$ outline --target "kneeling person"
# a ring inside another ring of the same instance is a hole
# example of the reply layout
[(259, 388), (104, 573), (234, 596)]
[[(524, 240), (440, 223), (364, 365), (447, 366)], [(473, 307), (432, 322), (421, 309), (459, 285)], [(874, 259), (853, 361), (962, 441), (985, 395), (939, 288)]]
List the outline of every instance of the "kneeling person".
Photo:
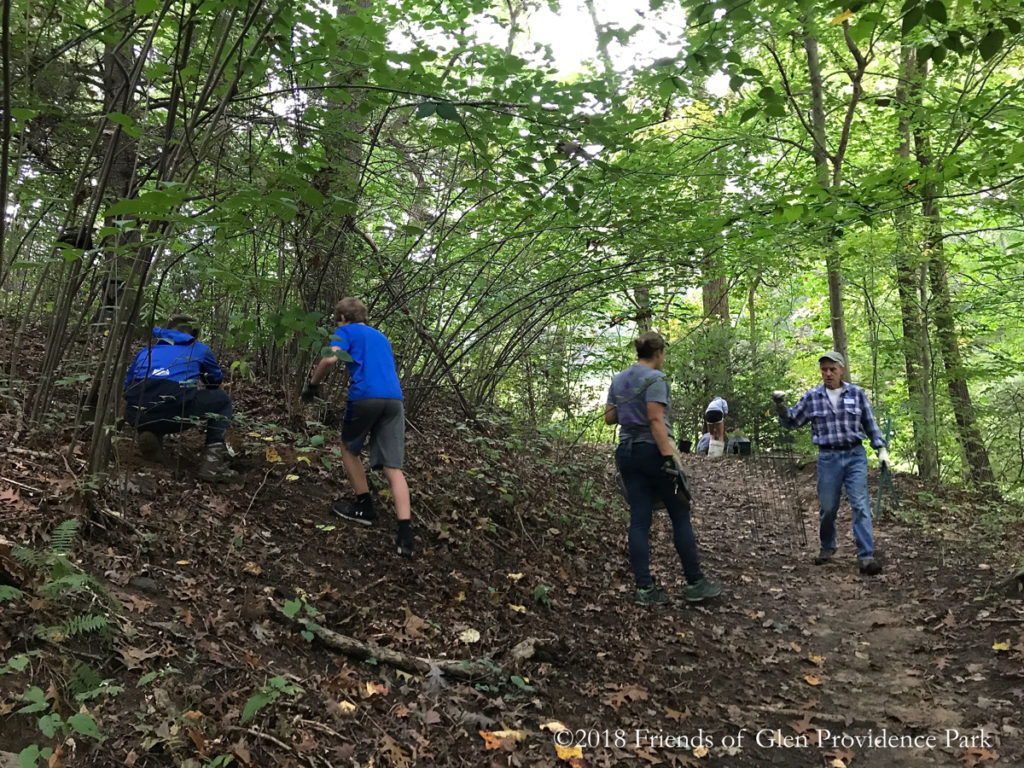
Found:
[(223, 374), (210, 347), (197, 341), (198, 331), (195, 321), (191, 317), (180, 315), (172, 318), (166, 328), (154, 327), (152, 343), (136, 355), (126, 374), (124, 389), (126, 404), (125, 419), (138, 430), (138, 442), (141, 452), (148, 460), (160, 459), (163, 435), (181, 432), (195, 425), (195, 420), (205, 418), (206, 448), (199, 473), (201, 478), (212, 482), (232, 479), (237, 473), (228, 467), (225, 432), (233, 414), (232, 403), (227, 393), (220, 388)]
[[(414, 537), (411, 521), (411, 505), (408, 485), (402, 469), (404, 458), (404, 401), (390, 343), (384, 334), (366, 324), (367, 312), (365, 305), (358, 298), (344, 297), (336, 305), (335, 318), (338, 326), (330, 341), (332, 351), (345, 353), (350, 379), (345, 416), (342, 428), (342, 456), (345, 470), (356, 494), (355, 503), (334, 502), (332, 510), (345, 519), (367, 525), (375, 523), (376, 515), (360, 453), (369, 441), (370, 464), (372, 468), (382, 467), (390, 485), (398, 522), (396, 545), (398, 555), (410, 558), (414, 550)], [(323, 358), (314, 370), (300, 394), (304, 401), (312, 401), (319, 393), (319, 385), (340, 358), (336, 355)]]

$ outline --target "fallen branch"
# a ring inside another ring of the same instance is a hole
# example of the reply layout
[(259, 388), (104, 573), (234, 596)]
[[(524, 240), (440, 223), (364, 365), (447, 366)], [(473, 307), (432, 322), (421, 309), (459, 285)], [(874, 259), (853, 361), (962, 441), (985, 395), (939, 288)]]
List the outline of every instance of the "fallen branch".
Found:
[[(275, 611), (289, 622), (310, 632), (325, 645), (350, 657), (362, 660), (372, 657), (378, 662), (404, 671), (426, 676), (437, 669), (447, 677), (471, 681), (504, 679), (508, 674), (488, 659), (474, 660), (434, 659), (406, 653), (344, 635), (312, 622), (296, 617), (289, 617), (278, 603), (270, 601)], [(512, 655), (517, 662), (529, 659), (533, 654), (537, 639), (529, 638), (516, 646)]]
[(287, 744), (272, 735), (254, 728), (247, 728), (240, 726), (226, 726), (225, 730), (231, 732), (236, 732), (245, 733), (274, 744), (280, 748), (290, 753), (298, 754), (298, 756), (303, 757), (312, 768), (316, 768), (316, 765), (310, 756), (304, 756), (300, 753), (296, 753), (294, 747)]

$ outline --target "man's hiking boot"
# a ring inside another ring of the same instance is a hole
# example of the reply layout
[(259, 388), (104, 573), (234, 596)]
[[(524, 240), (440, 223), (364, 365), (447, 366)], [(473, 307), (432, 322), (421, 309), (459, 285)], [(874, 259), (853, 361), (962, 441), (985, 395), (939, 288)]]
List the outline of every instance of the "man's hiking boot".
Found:
[(228, 466), (228, 455), (226, 443), (220, 442), (207, 445), (198, 474), (200, 479), (210, 482), (221, 482), (228, 481), (236, 477), (238, 473)]
[(685, 598), (687, 602), (700, 602), (707, 599), (716, 597), (721, 594), (721, 586), (717, 583), (702, 577), (699, 581), (686, 587)]
[(825, 565), (831, 563), (835, 550), (833, 549), (826, 549), (822, 548), (813, 562), (816, 565)]
[(376, 522), (377, 516), (371, 500), (368, 496), (365, 501), (356, 500), (347, 502), (340, 499), (335, 501), (332, 505), (332, 511), (344, 519), (364, 525), (372, 525)]
[(413, 556), (415, 543), (414, 532), (411, 524), (404, 526), (400, 523), (396, 539), (396, 550), (398, 555), (408, 558)]
[(145, 460), (153, 462), (159, 462), (162, 457), (162, 441), (160, 436), (153, 432), (147, 431), (142, 431), (138, 433), (136, 441), (138, 449), (141, 455)]
[(656, 582), (652, 582), (651, 584), (645, 587), (637, 587), (635, 593), (634, 602), (639, 605), (660, 605), (668, 603), (670, 598), (668, 592), (661, 587)]
[(880, 574), (882, 571), (882, 566), (872, 557), (859, 560), (859, 569), (862, 574), (872, 576)]

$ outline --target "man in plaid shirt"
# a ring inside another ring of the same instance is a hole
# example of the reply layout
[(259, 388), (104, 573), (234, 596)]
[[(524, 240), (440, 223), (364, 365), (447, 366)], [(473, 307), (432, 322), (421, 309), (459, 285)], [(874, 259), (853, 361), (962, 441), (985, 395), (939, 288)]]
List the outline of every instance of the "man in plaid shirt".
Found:
[(784, 404), (785, 393), (777, 391), (772, 394), (781, 426), (792, 429), (811, 423), (812, 442), (819, 448), (817, 463), (817, 489), (820, 506), (820, 552), (813, 562), (817, 565), (829, 564), (836, 549), (836, 521), (843, 485), (853, 513), (852, 528), (857, 545), (860, 571), (868, 576), (881, 573), (881, 565), (875, 561), (867, 473), (867, 460), (862, 441), (868, 439), (877, 452), (880, 464), (889, 466), (889, 458), (884, 438), (874, 417), (871, 406), (862, 388), (843, 381), (845, 362), (840, 352), (830, 351), (818, 359), (823, 383), (806, 392), (793, 409), (787, 409)]

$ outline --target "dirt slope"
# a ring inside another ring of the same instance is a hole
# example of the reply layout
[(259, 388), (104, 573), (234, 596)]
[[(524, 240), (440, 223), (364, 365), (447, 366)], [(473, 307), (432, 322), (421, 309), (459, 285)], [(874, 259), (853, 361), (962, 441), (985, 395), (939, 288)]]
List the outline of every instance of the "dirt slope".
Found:
[[(1010, 544), (982, 546), (968, 512), (924, 508), (909, 479), (899, 479), (914, 526), (885, 519), (876, 528), (884, 575), (868, 580), (857, 574), (848, 513), (841, 517), (840, 554), (829, 568), (809, 564), (816, 547), (813, 469), (788, 466), (784, 475), (767, 478), (763, 462), (687, 458), (695, 499), (695, 520), (707, 572), (724, 583), (723, 597), (705, 606), (635, 607), (625, 546), (626, 513), (613, 491), (608, 449), (554, 449), (538, 440), (513, 437), (496, 426), (478, 431), (432, 418), (437, 427), (410, 430), (409, 473), (420, 530), (418, 556), (409, 562), (392, 555), (394, 523), (389, 511), (369, 530), (331, 517), (326, 508), (346, 487), (327, 445), (315, 447), (284, 428), (257, 425), (235, 436), (240, 482), (217, 487), (195, 481), (192, 458), (198, 437), (187, 435), (170, 448), (167, 466), (145, 465), (123, 443), (116, 492), (83, 495), (52, 447), (0, 451), (0, 530), (9, 542), (47, 551), (43, 533), (71, 514), (82, 519), (74, 556), (122, 605), (119, 611), (104, 609), (87, 593), (43, 598), (40, 578), (0, 547), (0, 572), (28, 596), (2, 604), (0, 647), (4, 658), (39, 650), (24, 671), (0, 675), (0, 752), (61, 743), (39, 731), (40, 714), (88, 714), (104, 739), (98, 741), (71, 728), (60, 758), (67, 766), (446, 766), (582, 764), (590, 765), (829, 766), (1018, 766), (1024, 764), (1024, 602), (992, 585), (1022, 549), (1018, 527)], [(376, 659), (356, 660), (332, 650), (272, 607), (288, 604), (299, 616), (352, 638), (418, 658), (484, 660), (492, 675), (474, 680), (405, 670)], [(660, 580), (676, 595), (684, 586), (663, 515), (655, 526), (652, 560)], [(107, 610), (109, 629), (66, 636), (36, 630)], [(45, 692), (44, 710), (17, 714), (30, 684)], [(535, 638), (533, 658), (516, 662), (512, 650), (524, 639)], [(553, 735), (550, 721), (561, 721), (572, 733)]]

